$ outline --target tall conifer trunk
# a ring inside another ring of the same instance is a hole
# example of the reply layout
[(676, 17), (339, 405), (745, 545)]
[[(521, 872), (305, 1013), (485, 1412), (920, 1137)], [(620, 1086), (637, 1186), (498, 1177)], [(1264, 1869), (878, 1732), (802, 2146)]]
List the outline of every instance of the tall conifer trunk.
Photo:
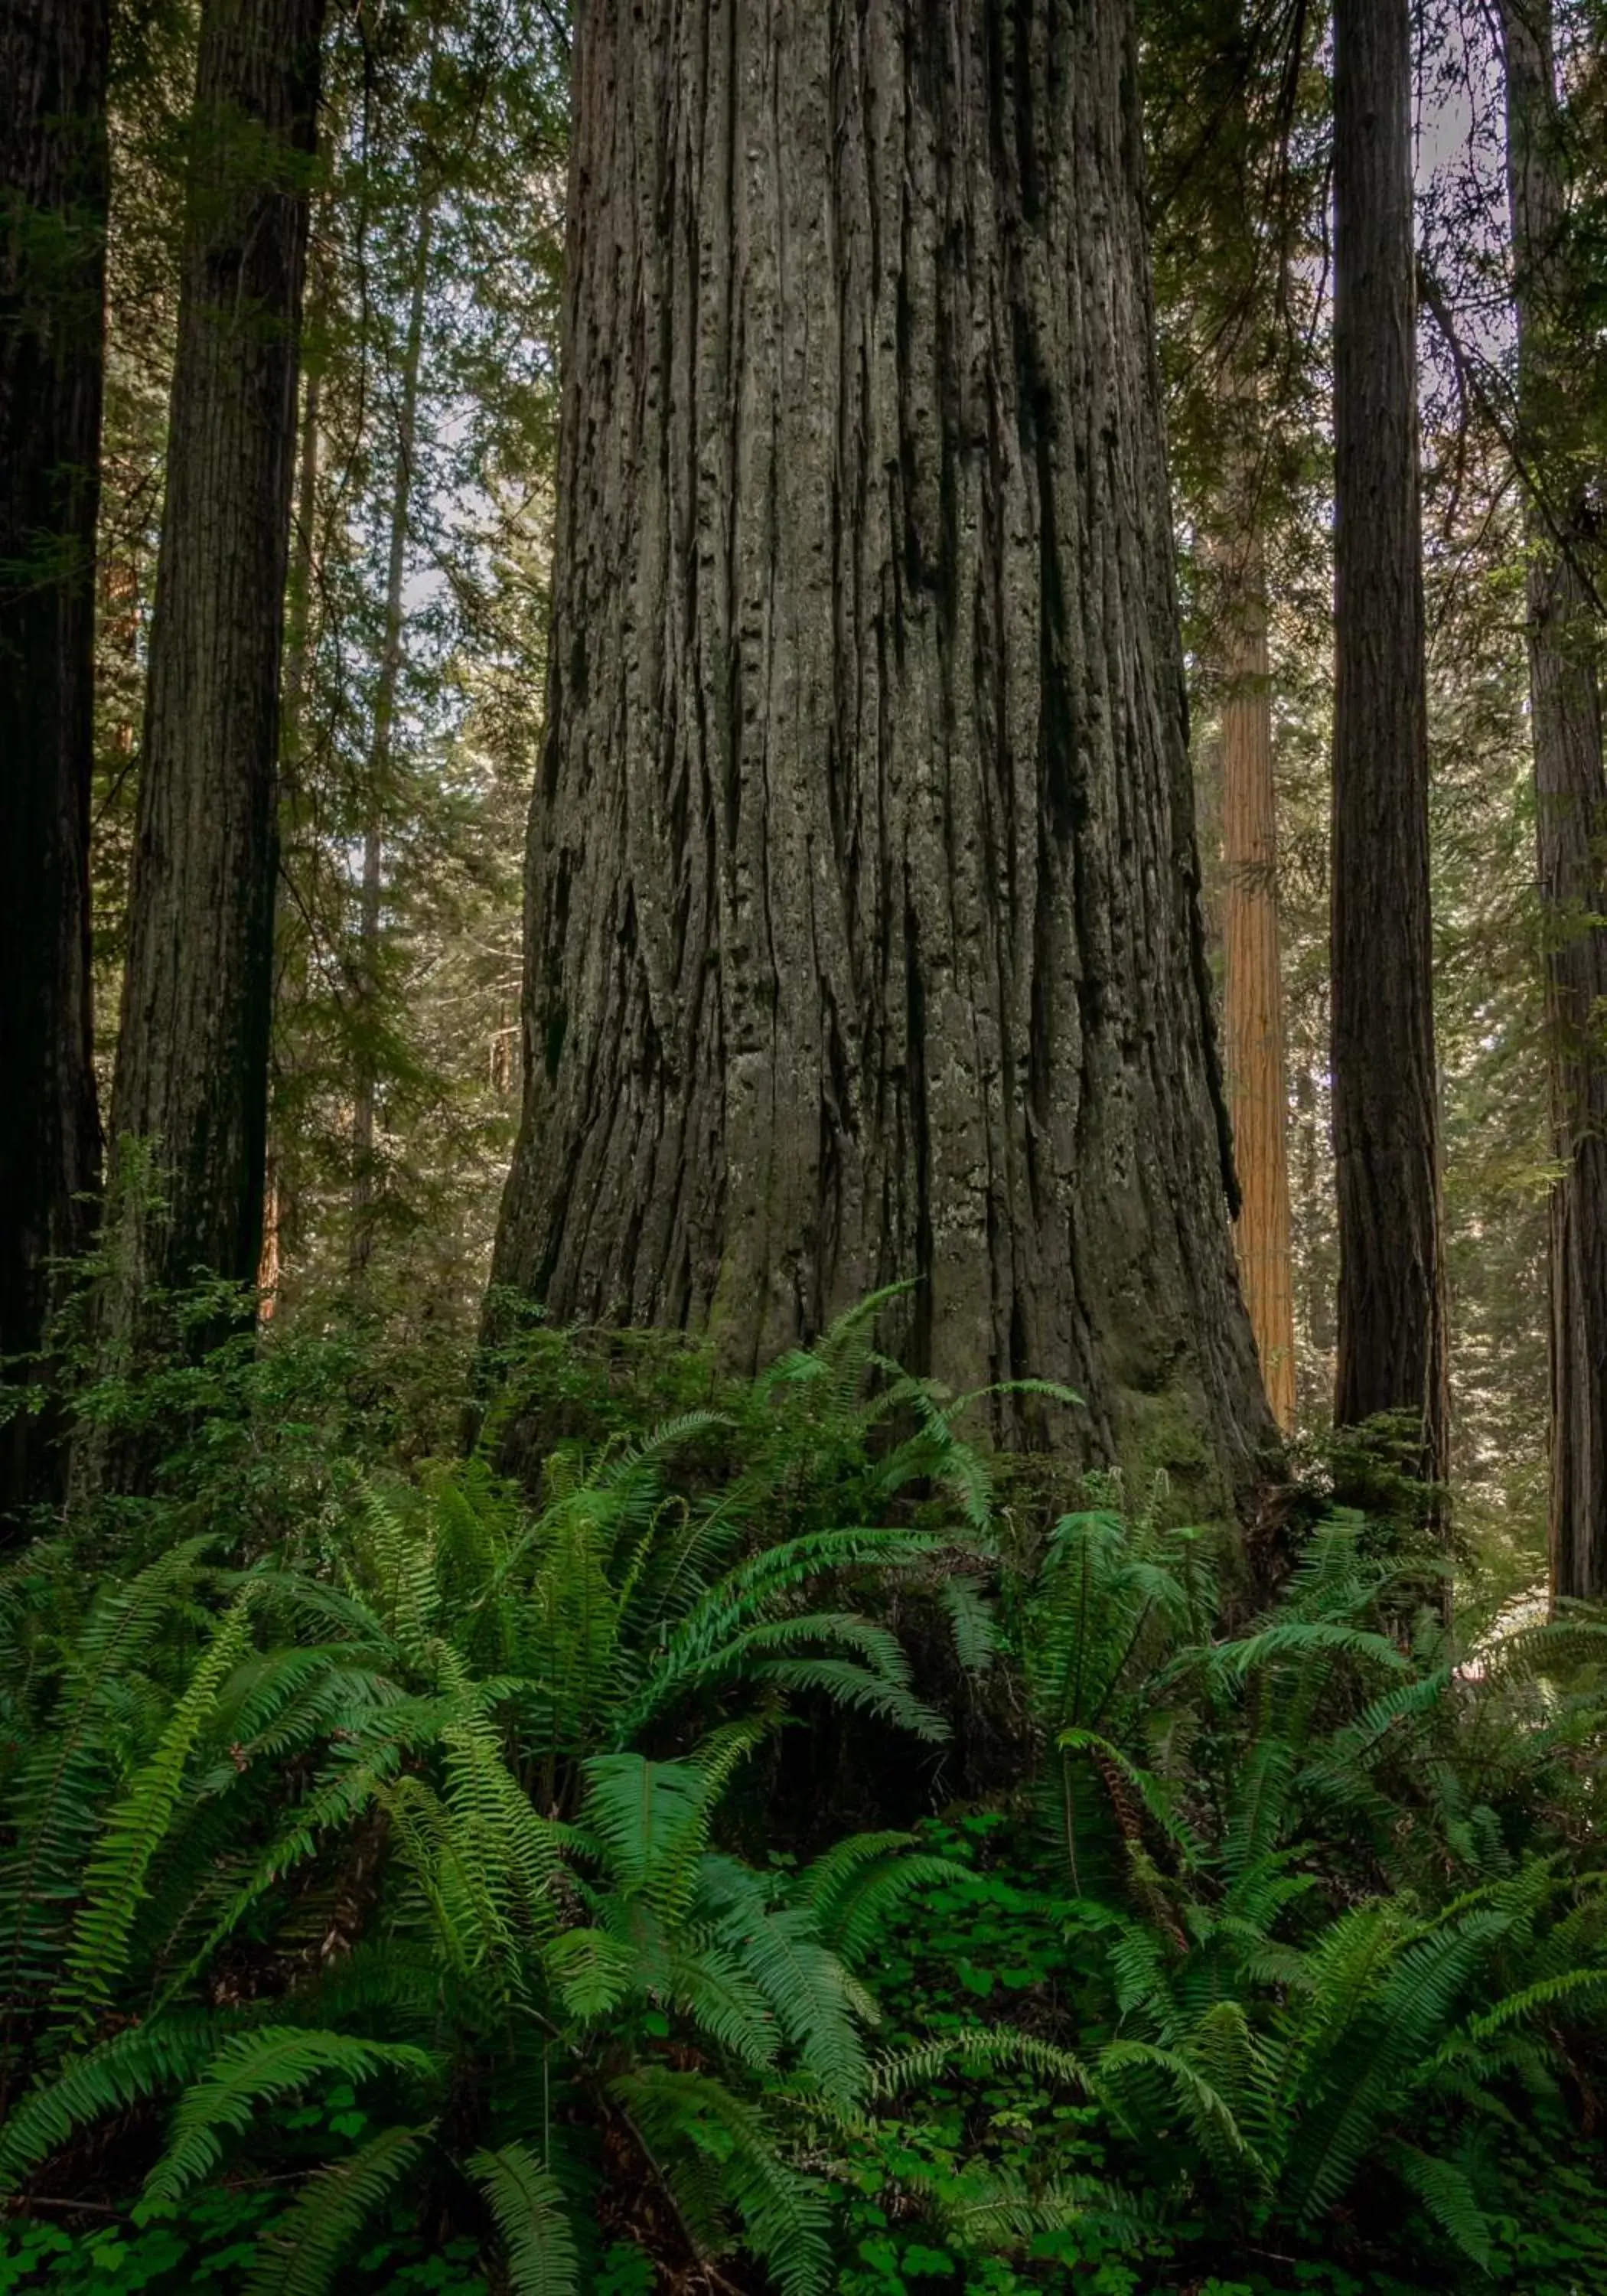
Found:
[[(0, 16), (0, 750), (5, 811), (0, 843), (0, 1357), (38, 1350), (52, 1307), (51, 1260), (82, 1249), (89, 1218), (82, 1198), (98, 1181), (99, 1138), (93, 1068), (89, 931), (88, 830), (92, 770), (94, 563), (103, 352), (109, 22), (105, 0), (11, 0)], [(47, 1429), (21, 1414), (0, 1428), (0, 1521), (56, 1486), (56, 1456)]]
[(1554, 1595), (1599, 1600), (1607, 1595), (1607, 1052), (1602, 1034), (1607, 1008), (1607, 933), (1596, 922), (1607, 906), (1601, 841), (1607, 830), (1600, 660), (1602, 637), (1582, 569), (1597, 522), (1571, 448), (1578, 421), (1558, 331), (1565, 324), (1567, 196), (1566, 159), (1556, 97), (1550, 0), (1501, 0), (1508, 117), (1508, 171), (1519, 323), (1521, 430), (1544, 501), (1529, 503), (1529, 634), (1539, 881), (1546, 914), (1546, 969), (1554, 1150), (1560, 1170), (1551, 1198), (1551, 1459), (1550, 1563)]
[[(305, 787), (307, 697), (311, 664), (313, 588), (316, 574), (316, 531), (321, 442), (322, 362), (307, 372), (302, 396), (292, 540), (288, 582), (284, 654), (282, 685), (280, 753), (283, 816), (291, 825), (297, 822)], [(272, 1060), (265, 1160), (264, 1218), (258, 1279), (262, 1322), (270, 1322), (277, 1312), (287, 1247), (295, 1229), (295, 1209), (283, 1139), (274, 1121)], [(275, 900), (275, 944), (283, 910)]]
[(1090, 1451), (1194, 1467), (1242, 1488), (1270, 1425), (1232, 1260), (1226, 1124), (1210, 1021), (1141, 194), (1136, 56), (1127, 0), (589, 0), (576, 35), (562, 427), (547, 740), (529, 830), (523, 1125), (503, 1210), (494, 1277), (544, 1299), (552, 1315), (711, 1328), (730, 1361), (748, 1365), (892, 1278), (921, 1278), (904, 1341), (914, 1361), (963, 1389), (1029, 1373), (1066, 1379), (1085, 1396)]
[(296, 424), (296, 382), (324, 0), (205, 0), (202, 12), (162, 531), (152, 622), (126, 977), (112, 1110), (115, 1143), (147, 1139), (166, 1177), (167, 1211), (147, 1230), (129, 1230), (127, 1302), (142, 1283), (186, 1283), (199, 1267), (248, 1283), (257, 1275), (261, 1233), (275, 890), (280, 671)]
[(1269, 647), (1269, 604), (1260, 504), (1259, 420), (1254, 377), (1243, 372), (1242, 349), (1229, 352), (1226, 483), (1213, 552), (1222, 580), (1220, 727), (1224, 858), (1225, 1025), (1228, 1102), (1242, 1202), (1234, 1229), (1239, 1267), (1269, 1401), (1282, 1428), (1292, 1427), (1296, 1403), (1291, 1230), (1277, 859), (1278, 847)]
[(404, 585), (416, 448), (417, 409), (436, 198), (432, 190), (426, 194), (419, 221), (401, 371), (381, 660), (375, 694), (360, 891), (357, 998), (359, 1029), (352, 1136), (353, 1158), (349, 1270), (358, 1283), (365, 1277), (373, 1247), (376, 1185), (375, 1140), (378, 1088), (376, 1048), (383, 878), (383, 828), (391, 766), (393, 727), (404, 654)]
[(1332, 945), (1333, 1109), (1340, 1254), (1336, 1423), (1350, 1427), (1384, 1411), (1412, 1414), (1421, 1427), (1421, 1468), (1437, 1480), (1445, 1474), (1447, 1411), (1437, 1081), (1433, 1024), (1428, 805), (1426, 674), (1416, 387), (1414, 228), (1410, 136), (1412, 68), (1409, 0), (1336, 0), (1334, 17), (1336, 660)]

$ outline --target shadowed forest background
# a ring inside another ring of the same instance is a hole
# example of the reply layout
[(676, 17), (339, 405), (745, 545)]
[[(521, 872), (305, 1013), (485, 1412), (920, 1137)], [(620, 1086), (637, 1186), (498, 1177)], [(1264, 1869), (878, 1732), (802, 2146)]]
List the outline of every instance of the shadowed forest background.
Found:
[[(311, 204), (285, 640), (282, 811), (263, 1281), (276, 1315), (315, 1317), (358, 1296), (378, 1315), (468, 1342), (475, 1332), (519, 1098), (520, 868), (543, 725), (558, 381), (568, 41), (539, 9), (529, 22), (333, 24), (326, 35), (320, 159)], [(1436, 1006), (1443, 1078), (1453, 1455), (1461, 1521), (1536, 1577), (1546, 1511), (1546, 1206), (1550, 1168), (1529, 726), (1501, 70), (1489, 24), (1454, 12), (1423, 25), (1414, 82), (1421, 263), (1434, 291), (1421, 327)], [(1209, 922), (1218, 974), (1234, 869), (1224, 853), (1223, 718), (1235, 693), (1224, 543), (1226, 452), (1243, 453), (1269, 602), (1267, 685), (1276, 788), (1289, 1218), (1289, 1363), (1298, 1428), (1314, 1436), (1332, 1409), (1336, 1259), (1327, 1070), (1329, 757), (1332, 736), (1330, 285), (1325, 100), (1316, 20), (1256, 21), (1236, 47), (1210, 19), (1167, 10), (1148, 49), (1152, 202)], [(193, 28), (160, 18), (120, 23), (111, 84), (112, 192), (100, 542), (93, 863), (96, 1071), (109, 1103), (124, 953), (147, 633), (160, 524), (178, 264), (176, 181), (190, 97)], [(1236, 447), (1235, 363), (1255, 375), (1257, 438)]]
[(1603, 676), (1607, 576), (1607, 23), (1597, 0), (16, 0), (0, 30), (0, 2288), (895, 2296), (1604, 2290), (1607, 1178)]

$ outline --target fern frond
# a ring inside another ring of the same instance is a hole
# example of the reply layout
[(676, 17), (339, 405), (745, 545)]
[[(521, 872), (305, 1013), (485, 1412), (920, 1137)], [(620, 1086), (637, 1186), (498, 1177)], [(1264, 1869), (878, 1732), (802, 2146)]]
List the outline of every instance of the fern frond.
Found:
[(398, 2186), (422, 2154), (430, 2129), (398, 2126), (383, 2130), (350, 2156), (314, 2171), (289, 2208), (262, 2236), (258, 2260), (246, 2284), (246, 2296), (329, 2296), (345, 2258), (363, 2229)]
[(1227, 1676), (1242, 1677), (1264, 1666), (1286, 1660), (1308, 1661), (1315, 1656), (1342, 1656), (1398, 1673), (1411, 1672), (1412, 1661), (1387, 1636), (1373, 1630), (1348, 1626), (1332, 1620), (1289, 1618), (1274, 1621), (1258, 1631), (1223, 1644), (1217, 1655), (1219, 1666)]
[(703, 1878), (725, 1900), (726, 1908), (715, 1928), (719, 1945), (759, 1991), (805, 2067), (832, 2102), (844, 2108), (864, 2089), (867, 2070), (857, 2013), (859, 1997), (841, 1963), (818, 1939), (808, 1907), (767, 1906), (758, 1878), (731, 1860), (707, 1859)]
[(579, 1926), (561, 1931), (542, 1948), (542, 1957), (549, 1980), (568, 2014), (586, 2022), (607, 2013), (629, 1996), (637, 1982), (637, 1956), (625, 1945), (597, 1927)]
[(911, 1693), (904, 1685), (852, 1660), (814, 1657), (769, 1660), (752, 1668), (754, 1680), (791, 1692), (817, 1691), (843, 1711), (870, 1714), (929, 1743), (942, 1743), (951, 1735), (946, 1717)]
[(955, 2066), (963, 2070), (1017, 2065), (1047, 2080), (1086, 2091), (1091, 2087), (1090, 2070), (1071, 2053), (1013, 2027), (971, 2027), (873, 2060), (870, 2069), (869, 2093), (875, 2098), (890, 2099), (912, 2088), (928, 2086)]
[(320, 2078), (332, 2076), (357, 2083), (388, 2070), (417, 2086), (432, 2085), (439, 2068), (428, 2052), (407, 2044), (381, 2044), (329, 2031), (280, 2026), (262, 2028), (232, 2038), (218, 2049), (201, 2078), (185, 2091), (176, 2112), (168, 2147), (146, 2180), (145, 2197), (154, 2202), (175, 2202), (210, 2173), (220, 2160), (226, 2136), (245, 2132), (259, 2109), (302, 2090)]
[(250, 1593), (247, 1588), (225, 1615), (169, 1719), (153, 1754), (135, 1775), (110, 1815), (84, 1877), (84, 1896), (67, 1956), (61, 2002), (79, 2034), (84, 2032), (122, 1975), (127, 1941), (151, 1864), (167, 1836), (181, 1790), (184, 1772), (223, 1681), (236, 1660), (248, 1631)]
[(563, 2194), (556, 2177), (521, 2144), (511, 2143), (496, 2149), (480, 2151), (469, 2161), (469, 2172), (485, 2194), (504, 2244), (508, 2278), (515, 2296), (578, 2296), (578, 2258), (573, 2229)]
[(1451, 2242), (1482, 2274), (1490, 2272), (1493, 2261), (1488, 2225), (1471, 2179), (1460, 2166), (1443, 2156), (1429, 2153), (1411, 2144), (1399, 2144), (1390, 2148), (1389, 2161), (1393, 2172), (1422, 2202), (1427, 2213)]
[(914, 1837), (894, 1832), (847, 1836), (815, 1860), (799, 1875), (799, 1890), (810, 1909), (822, 1940), (850, 1963), (865, 1951), (885, 1925), (911, 1898), (932, 1888), (973, 1884), (976, 1878), (958, 1862), (926, 1853), (913, 1854)]
[(957, 1573), (945, 1578), (939, 1594), (947, 1616), (957, 1661), (967, 1673), (980, 1674), (989, 1669), (1004, 1646), (996, 1609), (978, 1578)]
[(611, 2090), (640, 2125), (668, 2172), (677, 2154), (696, 2153), (717, 2164), (719, 2195), (741, 2219), (745, 2243), (767, 2265), (785, 2296), (822, 2296), (830, 2283), (832, 2265), (826, 2200), (817, 2183), (788, 2166), (779, 2156), (772, 2132), (758, 2111), (707, 2074), (651, 2069), (619, 2078)]
[(79, 2129), (186, 2084), (207, 2063), (217, 2046), (218, 2019), (197, 2011), (164, 2015), (123, 2031), (67, 2061), (22, 2097), (0, 2127), (0, 2192), (12, 2192), (34, 2169), (69, 2143)]

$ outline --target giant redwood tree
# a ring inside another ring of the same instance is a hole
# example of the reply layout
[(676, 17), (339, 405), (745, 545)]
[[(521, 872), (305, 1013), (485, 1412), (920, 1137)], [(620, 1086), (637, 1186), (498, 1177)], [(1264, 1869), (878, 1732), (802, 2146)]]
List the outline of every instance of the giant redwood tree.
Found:
[(1086, 1399), (1091, 1447), (1111, 1456), (1203, 1456), (1242, 1486), (1270, 1424), (1233, 1265), (1230, 1153), (1209, 1013), (1141, 194), (1136, 59), (1128, 0), (588, 0), (576, 28), (564, 384), (546, 742), (529, 842), (524, 1119), (502, 1218), (494, 1277), (543, 1299), (551, 1315), (710, 1328), (730, 1359), (747, 1365), (890, 1278), (919, 1277), (906, 1341), (916, 1362), (963, 1389), (1023, 1374), (1069, 1380)]
[(1500, 0), (1508, 124), (1508, 172), (1519, 324), (1521, 431), (1529, 480), (1529, 641), (1539, 883), (1547, 914), (1546, 950), (1548, 1051), (1556, 1177), (1551, 1194), (1551, 1578), (1555, 1595), (1599, 1600), (1607, 1595), (1607, 1052), (1601, 1034), (1607, 1008), (1607, 877), (1601, 843), (1607, 826), (1599, 628), (1589, 570), (1599, 533), (1599, 473), (1580, 415), (1578, 342), (1587, 340), (1570, 248), (1568, 135), (1557, 97), (1551, 0)]
[[(51, 1301), (51, 1263), (86, 1241), (85, 1194), (97, 1179), (99, 1146), (91, 1038), (88, 843), (93, 739), (94, 569), (102, 391), (107, 176), (106, 98), (109, 35), (106, 0), (11, 0), (0, 16), (0, 754), (4, 758), (4, 836), (0, 837), (0, 1357), (33, 1354), (44, 1339)], [(19, 1414), (0, 1431), (0, 1518), (51, 1480), (36, 1423)]]
[(280, 670), (296, 426), (296, 381), (324, 0), (205, 0), (201, 15), (162, 529), (151, 638), (127, 957), (112, 1106), (114, 1144), (144, 1140), (163, 1176), (166, 1211), (146, 1228), (128, 1274), (149, 1282), (185, 1283), (200, 1267), (248, 1282), (257, 1274), (261, 1223), (270, 1002)]
[(1445, 1473), (1447, 1423), (1444, 1271), (1441, 1250), (1439, 1105), (1433, 1021), (1428, 802), (1427, 694), (1416, 375), (1409, 0), (1337, 0), (1333, 13), (1335, 576), (1336, 687), (1332, 810), (1332, 1066), (1340, 1259), (1336, 1423), (1353, 1427), (1382, 1412), (1408, 1414), (1421, 1428), (1421, 1464), (1436, 1480)]

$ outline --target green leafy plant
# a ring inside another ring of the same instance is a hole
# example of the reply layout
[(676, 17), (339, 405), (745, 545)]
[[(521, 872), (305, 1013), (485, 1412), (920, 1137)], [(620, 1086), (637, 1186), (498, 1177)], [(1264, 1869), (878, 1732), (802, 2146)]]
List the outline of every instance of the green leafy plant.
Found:
[[(1487, 1646), (1472, 1667), (1449, 1644), (1437, 1603), (1424, 1603), (1414, 1625), (1395, 1570), (1356, 1517), (1335, 1518), (1311, 1535), (1275, 1606), (1242, 1628), (1225, 1631), (1204, 1540), (1150, 1510), (1134, 1521), (1109, 1504), (1060, 1522), (1036, 1575), (1008, 1607), (1043, 1751), (1036, 1794), (1044, 1857), (1027, 1886), (986, 1874), (947, 1906), (893, 1978), (920, 1980), (919, 2013), (875, 2076), (885, 2105), (854, 2160), (874, 2159), (876, 2181), (955, 2248), (954, 2226), (984, 2219), (990, 2194), (1028, 2202), (1000, 2234), (1021, 2270), (1047, 2239), (1160, 2260), (1158, 2247), (1321, 2251), (1339, 2227), (1365, 2257), (1372, 2223), (1488, 2270), (1498, 2261), (1491, 2140), (1518, 2115), (1557, 2114), (1607, 2005), (1607, 1892), (1578, 1829), (1604, 1720), (1588, 1675), (1602, 1629), (1583, 1617)], [(980, 1814), (951, 1843), (987, 1842), (996, 1821)]]
[[(0, 1877), (6, 2095), (0, 2177), (14, 2190), (110, 2120), (141, 2122), (174, 2098), (166, 2146), (143, 2175), (143, 2210), (178, 2210), (236, 2160), (248, 2128), (287, 2128), (335, 2084), (360, 2098), (259, 2248), (252, 2289), (314, 2296), (405, 2183), (441, 2190), (449, 2213), (488, 2216), (512, 2285), (573, 2287), (611, 2152), (616, 2178), (659, 2191), (670, 2236), (693, 2261), (739, 2238), (799, 2296), (826, 2284), (825, 2202), (792, 2161), (786, 2130), (810, 2107), (848, 2113), (865, 2089), (871, 2001), (843, 1958), (883, 1907), (933, 1870), (888, 1833), (838, 1844), (802, 1871), (757, 1873), (715, 1840), (734, 1778), (800, 1693), (938, 1738), (895, 1634), (849, 1599), (896, 1573), (931, 1572), (984, 1528), (975, 1465), (940, 1412), (870, 1464), (867, 1324), (860, 1315), (772, 1376), (750, 1400), (737, 1466), (689, 1491), (670, 1483), (675, 1457), (726, 1426), (709, 1414), (546, 1462), (534, 1509), (480, 1460), (427, 1472), (420, 1487), (360, 1479), (333, 1562), (220, 1559), (206, 1539), (180, 1539), (139, 1570), (88, 1587), (66, 1546), (34, 1549), (4, 1585), (14, 1635), (5, 1693), (13, 1730)], [(820, 1435), (831, 1423), (861, 1521), (831, 1508)], [(919, 1475), (922, 1521), (892, 1502)]]

